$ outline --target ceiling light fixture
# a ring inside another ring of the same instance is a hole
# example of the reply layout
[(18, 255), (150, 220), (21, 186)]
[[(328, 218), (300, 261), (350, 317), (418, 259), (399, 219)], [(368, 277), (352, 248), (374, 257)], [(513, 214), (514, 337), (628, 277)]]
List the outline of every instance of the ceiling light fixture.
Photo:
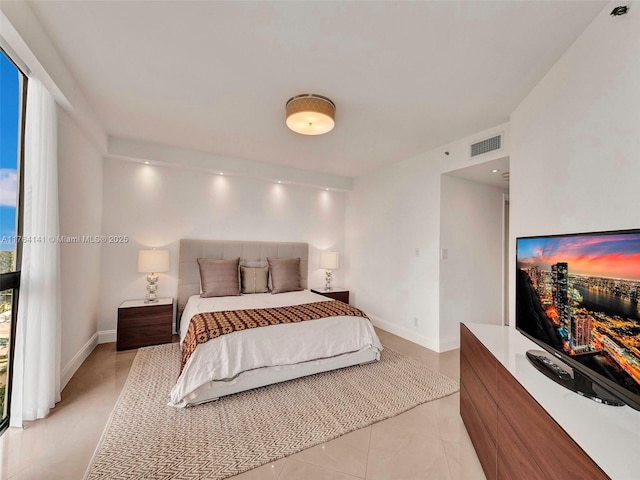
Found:
[(314, 94), (305, 94), (295, 96), (288, 100), (286, 104), (286, 125), (294, 132), (305, 135), (319, 135), (327, 133), (333, 129), (335, 124), (335, 104), (329, 99), (323, 96)]
[(498, 173), (499, 171), (499, 169), (492, 169), (492, 171), (491, 169), (492, 173)]

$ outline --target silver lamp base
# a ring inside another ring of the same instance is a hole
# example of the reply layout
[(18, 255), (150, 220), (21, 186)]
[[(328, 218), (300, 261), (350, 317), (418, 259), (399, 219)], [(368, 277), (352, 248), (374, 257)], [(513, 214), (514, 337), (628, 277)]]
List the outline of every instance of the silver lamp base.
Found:
[(325, 274), (326, 272), (325, 283), (325, 291), (331, 291), (332, 289), (331, 283), (332, 281), (332, 270), (328, 269), (326, 269)]
[(159, 276), (155, 273), (151, 273), (147, 275), (147, 281), (148, 283), (146, 287), (147, 293), (145, 297), (145, 303), (155, 303), (158, 301), (157, 290), (157, 283)]

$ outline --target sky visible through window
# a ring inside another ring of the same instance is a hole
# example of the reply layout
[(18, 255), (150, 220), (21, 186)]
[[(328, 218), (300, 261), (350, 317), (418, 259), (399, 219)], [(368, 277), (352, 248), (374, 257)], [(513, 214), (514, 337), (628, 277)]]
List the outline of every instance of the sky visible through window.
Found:
[[(0, 52), (0, 274), (5, 274), (15, 270), (16, 220), (18, 148), (19, 138), (21, 75), (16, 67), (1, 50)], [(5, 290), (0, 291), (0, 421), (5, 427), (8, 413), (8, 402), (5, 402), (7, 392), (6, 387), (9, 380), (10, 340), (12, 327), (14, 288), (17, 286), (9, 276), (9, 285), (4, 282), (7, 277), (3, 275), (3, 282)]]
[(0, 52), (0, 240), (0, 250), (11, 251), (15, 250), (15, 242), (13, 238), (16, 233), (16, 202), (18, 151), (18, 137), (20, 94), (19, 74), (17, 68), (6, 56), (4, 52)]

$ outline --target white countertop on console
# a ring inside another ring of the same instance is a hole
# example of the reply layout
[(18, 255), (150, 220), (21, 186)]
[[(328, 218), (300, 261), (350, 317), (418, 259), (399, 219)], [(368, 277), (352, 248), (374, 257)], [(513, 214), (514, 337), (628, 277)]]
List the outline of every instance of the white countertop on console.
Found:
[(618, 407), (600, 404), (568, 390), (549, 379), (530, 364), (525, 355), (526, 351), (531, 349), (542, 350), (541, 348), (511, 327), (482, 324), (464, 323), (470, 330), (529, 393), (549, 414), (613, 480), (627, 480), (640, 479), (640, 412), (626, 406)]

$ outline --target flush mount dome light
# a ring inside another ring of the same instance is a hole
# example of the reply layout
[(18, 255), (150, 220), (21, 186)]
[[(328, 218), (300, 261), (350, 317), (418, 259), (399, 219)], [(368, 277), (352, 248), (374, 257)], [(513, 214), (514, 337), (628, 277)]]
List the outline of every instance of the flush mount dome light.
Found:
[(335, 124), (335, 104), (329, 99), (323, 96), (312, 94), (305, 94), (292, 97), (286, 102), (286, 125), (294, 132), (305, 135), (319, 135), (327, 133), (332, 130)]

